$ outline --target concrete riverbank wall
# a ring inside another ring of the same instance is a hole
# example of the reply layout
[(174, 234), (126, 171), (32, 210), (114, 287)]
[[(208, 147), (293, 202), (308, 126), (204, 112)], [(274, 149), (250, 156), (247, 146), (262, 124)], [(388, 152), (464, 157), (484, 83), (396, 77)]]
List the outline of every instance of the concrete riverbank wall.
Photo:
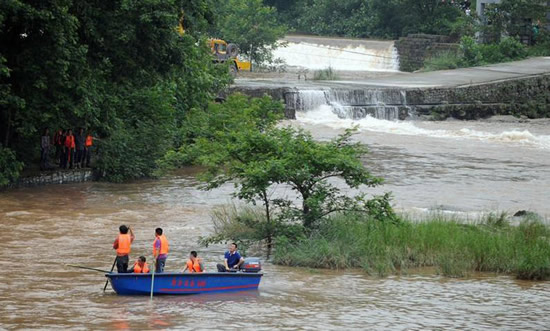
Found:
[[(425, 119), (441, 120), (450, 117), (469, 120), (485, 118), (495, 115), (505, 115), (526, 116), (530, 118), (550, 117), (550, 73), (530, 75), (500, 80), (453, 86), (435, 87), (371, 87), (350, 85), (349, 89), (341, 85), (333, 87), (302, 87), (261, 86), (257, 84), (252, 86), (241, 85), (232, 87), (227, 93), (239, 92), (256, 98), (266, 94), (285, 103), (285, 114), (287, 118), (294, 119), (297, 111), (311, 110), (303, 106), (307, 103), (315, 105), (326, 104), (346, 109), (348, 113), (342, 117), (359, 118), (369, 115), (384, 119), (404, 119), (418, 116)], [(318, 102), (311, 102), (312, 96), (319, 98)], [(383, 111), (397, 115), (391, 117)], [(323, 93), (311, 94), (316, 91)]]
[(454, 43), (451, 37), (439, 35), (417, 34), (410, 34), (406, 37), (402, 37), (394, 43), (399, 56), (399, 68), (401, 71), (412, 72), (423, 67), (425, 60), (430, 57), (447, 52), (458, 52), (460, 47), (459, 43)]
[(59, 184), (78, 183), (87, 181), (91, 181), (95, 179), (92, 169), (73, 169), (71, 170), (43, 171), (35, 175), (21, 177), (14, 183), (10, 184), (7, 188), (32, 187), (46, 185)]

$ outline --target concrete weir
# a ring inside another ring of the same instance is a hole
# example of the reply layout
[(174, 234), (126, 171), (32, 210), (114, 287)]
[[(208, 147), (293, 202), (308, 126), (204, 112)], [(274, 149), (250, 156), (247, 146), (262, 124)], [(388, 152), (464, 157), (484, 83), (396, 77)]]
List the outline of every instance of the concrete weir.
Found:
[(368, 79), (340, 81), (280, 81), (273, 79), (237, 79), (229, 92), (239, 92), (252, 96), (269, 95), (284, 102), (287, 118), (295, 118), (296, 112), (312, 110), (322, 105), (329, 106), (339, 117), (357, 119), (367, 116), (389, 120), (423, 118), (443, 119), (449, 117), (461, 119), (476, 119), (502, 114), (520, 115), (532, 108), (546, 109), (543, 113), (549, 114), (550, 100), (550, 57), (540, 57), (526, 60), (479, 67), (421, 73), (393, 73), (384, 77)]

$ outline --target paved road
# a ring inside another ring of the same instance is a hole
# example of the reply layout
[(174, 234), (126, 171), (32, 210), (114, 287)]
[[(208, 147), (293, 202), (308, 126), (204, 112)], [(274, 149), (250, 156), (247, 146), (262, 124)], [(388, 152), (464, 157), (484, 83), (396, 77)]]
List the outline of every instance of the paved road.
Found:
[(383, 77), (366, 79), (338, 81), (283, 81), (275, 79), (238, 79), (234, 82), (236, 87), (253, 88), (285, 87), (308, 88), (348, 88), (352, 87), (357, 88), (377, 87), (400, 88), (454, 87), (472, 85), (518, 78), (542, 74), (550, 74), (550, 57), (538, 57), (524, 60), (478, 67), (419, 73), (393, 73)]

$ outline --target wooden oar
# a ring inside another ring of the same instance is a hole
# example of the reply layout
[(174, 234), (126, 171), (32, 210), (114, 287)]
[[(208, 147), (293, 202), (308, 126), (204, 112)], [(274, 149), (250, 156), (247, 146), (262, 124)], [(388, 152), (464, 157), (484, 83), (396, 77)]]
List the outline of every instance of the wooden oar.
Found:
[[(116, 256), (114, 261), (110, 272), (113, 272), (117, 259), (117, 258)], [(106, 290), (107, 284), (108, 286), (109, 279), (107, 279), (105, 284), (104, 287), (103, 292), (107, 291)]]
[(157, 262), (154, 256), (153, 257), (153, 266), (152, 277), (151, 286), (150, 297), (151, 301), (153, 300), (153, 296), (154, 282), (155, 271), (157, 263)]
[(65, 264), (65, 266), (76, 268), (78, 268), (83, 269), (96, 271), (104, 273), (109, 273), (109, 271), (101, 269), (89, 267), (81, 266), (77, 265)]

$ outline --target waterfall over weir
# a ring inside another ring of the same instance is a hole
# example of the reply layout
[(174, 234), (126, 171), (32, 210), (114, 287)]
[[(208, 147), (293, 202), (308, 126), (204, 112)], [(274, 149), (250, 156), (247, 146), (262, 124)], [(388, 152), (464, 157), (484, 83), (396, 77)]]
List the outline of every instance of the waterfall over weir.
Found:
[(329, 89), (325, 90), (300, 90), (287, 93), (285, 99), (287, 108), (293, 109), (297, 112), (307, 112), (316, 110), (323, 106), (328, 106), (339, 118), (346, 119), (359, 119), (369, 116), (379, 119), (390, 120), (403, 120), (414, 115), (413, 109), (407, 105), (406, 96), (406, 91), (395, 89), (342, 90), (336, 89)]

